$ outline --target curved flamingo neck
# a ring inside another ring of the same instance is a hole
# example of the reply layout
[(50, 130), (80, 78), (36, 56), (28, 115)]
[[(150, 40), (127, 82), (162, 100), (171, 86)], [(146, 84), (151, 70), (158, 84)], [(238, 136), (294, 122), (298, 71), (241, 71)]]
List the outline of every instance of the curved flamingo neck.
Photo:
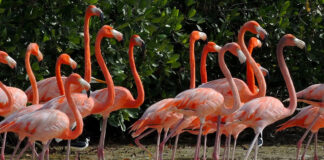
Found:
[(30, 61), (30, 57), (31, 51), (29, 50), (26, 51), (25, 60), (25, 66), (27, 73), (28, 76), (31, 84), (33, 93), (33, 97), (32, 104), (39, 104), (39, 95), (36, 81), (35, 77), (31, 68)]
[(280, 69), (284, 79), (289, 93), (289, 97), (290, 101), (289, 103), (287, 116), (289, 116), (293, 114), (297, 106), (297, 100), (296, 93), (291, 77), (288, 69), (283, 56), (283, 49), (285, 45), (284, 43), (279, 43), (277, 47), (276, 54), (277, 54), (277, 58), (279, 66)]
[(0, 83), (0, 87), (4, 92), (6, 95), (8, 100), (7, 103), (6, 102), (3, 106), (1, 103), (0, 108), (0, 115), (5, 115), (11, 111), (12, 111), (14, 102), (13, 103), (13, 98), (11, 94), (7, 89), (5, 85), (1, 82)]
[(207, 47), (204, 47), (202, 52), (201, 61), (200, 69), (201, 81), (202, 84), (207, 82), (208, 81), (207, 78), (208, 80), (207, 76), (206, 65), (207, 54), (209, 53)]
[[(250, 63), (247, 60), (246, 65), (247, 68), (246, 73), (246, 78), (248, 87), (253, 94), (256, 94), (257, 91), (256, 90), (255, 81), (254, 72), (252, 67)], [(248, 47), (248, 51), (250, 54), (251, 55), (252, 55), (253, 49), (253, 44), (251, 43), (249, 43)]]
[(91, 66), (90, 43), (89, 26), (89, 24), (91, 16), (90, 17), (87, 13), (85, 16), (84, 23), (84, 48), (85, 64), (85, 72), (84, 79), (88, 82), (92, 81), (91, 80)]
[(65, 92), (62, 79), (61, 76), (61, 66), (62, 62), (61, 59), (58, 59), (56, 63), (55, 71), (57, 84), (60, 92), (60, 95), (65, 95)]
[(192, 38), (190, 38), (189, 45), (189, 56), (190, 60), (189, 58), (190, 66), (190, 88), (195, 88), (195, 77), (196, 79), (195, 70), (195, 57), (194, 50), (195, 40)]
[(63, 138), (67, 139), (74, 139), (76, 138), (82, 133), (83, 129), (83, 122), (82, 117), (73, 100), (71, 95), (71, 91), (70, 87), (71, 85), (71, 81), (67, 80), (67, 82), (65, 84), (66, 98), (70, 108), (71, 108), (72, 111), (76, 121), (76, 128), (72, 131), (70, 128), (68, 131), (66, 137)]
[(227, 109), (224, 107), (222, 107), (222, 113), (226, 115), (229, 114), (233, 113), (235, 111), (239, 108), (241, 104), (241, 100), (240, 99), (238, 90), (235, 84), (231, 74), (225, 62), (224, 57), (225, 52), (229, 50), (229, 46), (227, 45), (228, 46), (223, 46), (227, 48), (222, 48), (218, 56), (218, 60), (220, 68), (228, 82), (231, 88), (233, 94), (234, 102), (233, 107), (229, 109)]
[(102, 112), (103, 111), (114, 104), (115, 95), (114, 84), (112, 78), (101, 54), (101, 48), (100, 50), (101, 42), (102, 38), (103, 40), (103, 36), (102, 32), (99, 31), (96, 38), (95, 47), (95, 55), (98, 63), (104, 75), (107, 86), (108, 98), (102, 103), (96, 99), (95, 104), (96, 102), (95, 106), (92, 111), (93, 114)]
[(252, 68), (255, 73), (256, 78), (259, 85), (259, 92), (256, 92), (256, 94), (253, 94), (251, 95), (252, 99), (255, 98), (265, 96), (266, 92), (266, 85), (265, 80), (260, 69), (258, 67), (256, 63), (249, 53), (246, 47), (244, 40), (244, 36), (247, 29), (244, 25), (240, 30), (238, 34), (238, 43), (240, 46), (243, 52), (247, 59), (247, 63), (248, 61), (250, 63)]
[(131, 108), (137, 108), (141, 105), (143, 104), (145, 95), (143, 86), (139, 75), (137, 71), (135, 63), (133, 50), (134, 48), (134, 44), (132, 41), (129, 46), (129, 61), (132, 74), (133, 75), (137, 90), (138, 95), (136, 99), (132, 101), (127, 102), (127, 106)]

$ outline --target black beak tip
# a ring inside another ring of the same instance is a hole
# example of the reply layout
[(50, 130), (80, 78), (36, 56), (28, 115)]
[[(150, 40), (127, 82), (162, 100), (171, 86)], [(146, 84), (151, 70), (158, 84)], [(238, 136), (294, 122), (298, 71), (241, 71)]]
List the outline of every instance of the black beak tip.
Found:
[(102, 24), (103, 26), (104, 24), (104, 14), (102, 12), (100, 15), (100, 20)]
[(240, 67), (241, 65), (240, 70), (242, 72), (246, 72), (246, 62), (245, 62), (241, 63)]
[(86, 92), (87, 94), (88, 99), (90, 96), (90, 89), (86, 91), (88, 92)]
[(208, 38), (205, 38), (207, 39), (203, 41), (204, 46), (205, 45), (208, 44), (209, 40), (208, 42)]

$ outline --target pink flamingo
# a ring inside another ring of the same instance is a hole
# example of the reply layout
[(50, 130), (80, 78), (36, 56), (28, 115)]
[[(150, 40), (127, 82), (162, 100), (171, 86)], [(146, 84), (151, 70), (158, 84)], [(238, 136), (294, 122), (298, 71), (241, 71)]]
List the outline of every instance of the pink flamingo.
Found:
[[(225, 76), (229, 82), (234, 94), (235, 100), (234, 106), (231, 108), (224, 107), (224, 97), (219, 93), (213, 89), (209, 88), (196, 88), (187, 90), (177, 95), (174, 100), (165, 105), (163, 108), (164, 109), (168, 108), (170, 111), (179, 112), (183, 114), (184, 118), (178, 122), (178, 123), (170, 132), (170, 133), (163, 141), (160, 145), (160, 150), (164, 143), (165, 144), (169, 137), (171, 137), (177, 129), (187, 117), (193, 116), (197, 116), (200, 120), (200, 129), (197, 141), (197, 145), (195, 153), (195, 158), (193, 159), (198, 159), (199, 154), (201, 131), (202, 133), (202, 128), (204, 124), (206, 116), (213, 113), (220, 115), (227, 115), (233, 112), (238, 109), (241, 103), (239, 98), (238, 91), (235, 85), (231, 75), (224, 61), (224, 55), (226, 51), (230, 51), (234, 55), (238, 57), (242, 60), (244, 55), (237, 44), (233, 42), (234, 43), (229, 43), (224, 46), (221, 50), (219, 54), (219, 61), (220, 67)], [(160, 152), (160, 160), (162, 154)]]
[[(294, 36), (290, 34), (285, 34), (280, 40), (277, 47), (277, 57), (279, 66), (287, 86), (289, 94), (290, 102), (288, 108), (285, 108), (283, 104), (277, 98), (267, 96), (254, 99), (244, 104), (233, 116), (234, 120), (232, 123), (240, 123), (245, 124), (254, 129), (255, 133), (255, 136), (245, 157), (245, 160), (247, 160), (250, 153), (259, 135), (263, 130), (267, 126), (279, 120), (289, 116), (293, 114), (296, 108), (297, 104), (296, 93), (294, 88), (293, 83), (290, 77), (289, 72), (284, 60), (283, 53), (283, 48), (286, 46), (296, 46), (302, 49), (305, 45), (305, 43)], [(258, 145), (256, 145), (255, 152), (255, 159), (257, 159)]]
[[(136, 68), (133, 51), (135, 45), (136, 46), (141, 46), (144, 52), (145, 48), (145, 44), (143, 40), (137, 35), (133, 35), (130, 40), (129, 49), (129, 56), (130, 66), (135, 82), (137, 90), (138, 95), (136, 99), (134, 99), (130, 91), (124, 87), (118, 86), (115, 87), (116, 99), (114, 100), (115, 102), (112, 106), (104, 110), (99, 111), (99, 110), (101, 106), (99, 106), (95, 105), (94, 109), (92, 110), (92, 114), (101, 114), (103, 117), (102, 129), (101, 131), (100, 140), (98, 148), (98, 159), (104, 159), (104, 144), (106, 132), (107, 121), (109, 116), (111, 112), (124, 108), (137, 108), (143, 104), (144, 100), (144, 89)], [(106, 87), (105, 89), (101, 89), (91, 93), (91, 97), (92, 97), (96, 99), (101, 99), (105, 97), (107, 97), (107, 91)]]
[(49, 140), (56, 137), (64, 139), (74, 139), (78, 137), (82, 133), (83, 129), (83, 121), (81, 115), (76, 106), (71, 96), (70, 88), (71, 84), (78, 85), (87, 90), (90, 88), (90, 84), (80, 77), (80, 75), (73, 73), (68, 78), (65, 84), (66, 95), (77, 124), (75, 129), (72, 131), (70, 128), (71, 123), (69, 119), (71, 119), (65, 113), (55, 109), (44, 109), (35, 111), (16, 118), (15, 120), (0, 128), (0, 132), (10, 131), (18, 133), (29, 137), (29, 142), (33, 143), (37, 140), (42, 142), (43, 146), (43, 150), (39, 158), (40, 160), (44, 159), (44, 154), (47, 148), (48, 148)]
[[(86, 81), (90, 83), (91, 79), (91, 69), (90, 48), (90, 41), (89, 26), (90, 18), (93, 16), (98, 16), (102, 19), (100, 20), (103, 21), (103, 13), (100, 9), (93, 5), (91, 5), (87, 7), (85, 15), (84, 24), (84, 49), (85, 49), (84, 53), (85, 59), (85, 73), (84, 77)], [(39, 97), (40, 103), (43, 103), (61, 95), (62, 95), (62, 89), (59, 89), (58, 86), (57, 81), (55, 77), (50, 77), (37, 82), (37, 86), (39, 87)], [(33, 96), (33, 92), (31, 87), (28, 87), (25, 92), (28, 96), (28, 100), (31, 101)], [(81, 92), (81, 89), (79, 88), (72, 87), (72, 91), (73, 93), (77, 93)], [(98, 80), (94, 77), (93, 80), (98, 82), (103, 83), (102, 81)], [(62, 83), (64, 83), (66, 78), (67, 77), (62, 77)]]
[[(280, 125), (280, 129), (279, 127), (275, 132), (284, 130), (284, 129), (297, 126), (297, 127), (308, 128), (314, 120), (317, 115), (320, 111), (320, 108), (315, 106), (311, 106), (311, 105), (301, 109), (301, 111), (293, 117), (284, 123)], [(321, 115), (314, 125), (310, 129), (312, 133), (311, 134), (308, 141), (301, 159), (304, 159), (305, 154), (308, 147), (314, 134), (315, 134), (315, 142), (314, 159), (318, 160), (317, 151), (317, 136), (319, 129), (324, 127), (324, 118), (323, 113), (320, 113)]]

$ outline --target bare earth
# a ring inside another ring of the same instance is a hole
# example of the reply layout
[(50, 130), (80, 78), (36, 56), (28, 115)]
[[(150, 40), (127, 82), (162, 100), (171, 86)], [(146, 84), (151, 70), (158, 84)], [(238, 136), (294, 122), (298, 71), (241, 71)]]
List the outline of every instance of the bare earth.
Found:
[[(139, 148), (133, 145), (111, 145), (106, 147), (105, 151), (106, 159), (111, 160), (143, 160), (154, 159), (145, 152)], [(292, 145), (281, 145), (279, 146), (262, 146), (259, 150), (258, 159), (267, 160), (285, 160), (296, 159), (296, 146)], [(181, 160), (188, 160), (193, 159), (194, 150), (195, 146), (180, 145), (177, 151), (176, 159)], [(92, 160), (97, 159), (95, 146), (90, 146), (85, 150), (81, 152), (81, 160)], [(50, 152), (50, 159), (65, 159), (65, 152), (62, 152), (61, 147), (55, 147), (54, 149), (52, 148)], [(236, 159), (243, 159), (248, 147), (247, 143), (246, 145), (238, 145), (236, 151)], [(324, 155), (323, 148), (324, 142), (319, 143), (318, 152), (319, 159), (324, 159)], [(306, 154), (306, 159), (312, 159), (313, 157), (314, 146), (312, 145), (308, 150)], [(165, 148), (164, 159), (170, 159), (171, 153), (170, 145)], [(209, 146), (207, 153), (209, 159), (211, 159), (211, 156), (213, 148)], [(149, 144), (147, 147), (150, 151), (155, 151), (155, 146)], [(27, 159), (31, 159), (30, 153), (27, 153), (24, 158)], [(74, 159), (75, 154), (72, 151), (70, 159)], [(249, 159), (253, 159), (254, 154), (253, 150)], [(221, 150), (221, 156), (223, 152), (223, 146)], [(201, 154), (202, 156), (202, 149)]]

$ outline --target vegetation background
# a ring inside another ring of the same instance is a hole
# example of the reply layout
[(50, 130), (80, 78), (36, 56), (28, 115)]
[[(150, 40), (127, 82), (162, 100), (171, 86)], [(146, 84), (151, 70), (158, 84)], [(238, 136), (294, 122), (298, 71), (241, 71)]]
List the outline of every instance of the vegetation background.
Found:
[[(295, 47), (285, 48), (285, 55), (288, 66), (297, 91), (301, 90), (312, 84), (324, 82), (324, 63), (323, 53), (324, 25), (323, 21), (324, 7), (324, 0), (283, 0), (269, 1), (227, 0), (223, 1), (205, 0), (201, 1), (193, 0), (174, 1), (170, 0), (84, 0), (44, 0), (40, 1), (32, 0), (28, 1), (20, 0), (0, 0), (0, 50), (4, 50), (17, 60), (18, 66), (18, 72), (14, 72), (4, 65), (1, 66), (0, 78), (5, 84), (25, 89), (30, 85), (24, 67), (24, 58), (27, 45), (31, 42), (37, 42), (44, 55), (44, 61), (40, 64), (32, 57), (32, 67), (38, 81), (54, 75), (55, 60), (63, 52), (70, 54), (78, 63), (78, 68), (75, 72), (83, 75), (84, 69), (83, 24), (85, 10), (88, 5), (93, 4), (102, 9), (105, 15), (105, 24), (109, 24), (124, 34), (125, 43), (121, 44), (112, 39), (103, 41), (102, 48), (106, 62), (113, 76), (115, 84), (129, 88), (136, 97), (136, 89), (129, 67), (127, 55), (129, 38), (134, 34), (139, 34), (146, 43), (147, 51), (145, 57), (137, 53), (141, 50), (135, 49), (136, 65), (144, 85), (146, 96), (144, 104), (138, 109), (124, 109), (111, 114), (107, 136), (108, 141), (129, 143), (131, 139), (127, 129), (145, 110), (148, 106), (161, 99), (172, 97), (189, 87), (189, 34), (194, 30), (199, 30), (207, 33), (209, 40), (221, 45), (237, 40), (237, 34), (240, 27), (249, 20), (256, 20), (269, 34), (269, 39), (261, 49), (255, 49), (254, 54), (256, 61), (269, 70), (271, 79), (267, 81), (267, 95), (277, 97), (282, 100), (288, 97), (286, 87), (277, 64), (275, 53), (276, 45), (281, 36), (289, 32), (307, 43), (305, 51)], [(302, 134), (302, 129), (293, 128), (281, 133), (274, 133), (277, 123), (264, 130), (265, 142), (279, 142), (285, 138), (294, 136), (293, 144), (297, 139), (298, 135)], [(85, 119), (85, 125), (84, 136), (90, 136), (95, 144), (99, 138), (99, 131), (100, 117), (93, 116)], [(211, 53), (208, 58), (208, 80), (217, 79), (223, 77), (217, 63), (217, 55)], [(245, 74), (237, 60), (230, 56), (226, 56), (228, 66), (235, 77), (245, 79)], [(97, 17), (91, 19), (90, 27), (91, 41), (91, 54), (94, 55), (94, 44), (96, 33), (102, 25)], [(92, 56), (93, 76), (104, 79), (93, 55)], [(197, 71), (200, 64), (200, 59), (203, 43), (196, 42), (196, 53)], [(251, 129), (243, 134), (241, 140), (250, 140)], [(64, 66), (62, 70), (65, 76), (72, 72), (70, 68)], [(104, 87), (106, 85), (94, 85), (93, 90)], [(197, 72), (197, 84), (200, 84), (200, 76)], [(246, 34), (246, 41), (253, 35)]]

